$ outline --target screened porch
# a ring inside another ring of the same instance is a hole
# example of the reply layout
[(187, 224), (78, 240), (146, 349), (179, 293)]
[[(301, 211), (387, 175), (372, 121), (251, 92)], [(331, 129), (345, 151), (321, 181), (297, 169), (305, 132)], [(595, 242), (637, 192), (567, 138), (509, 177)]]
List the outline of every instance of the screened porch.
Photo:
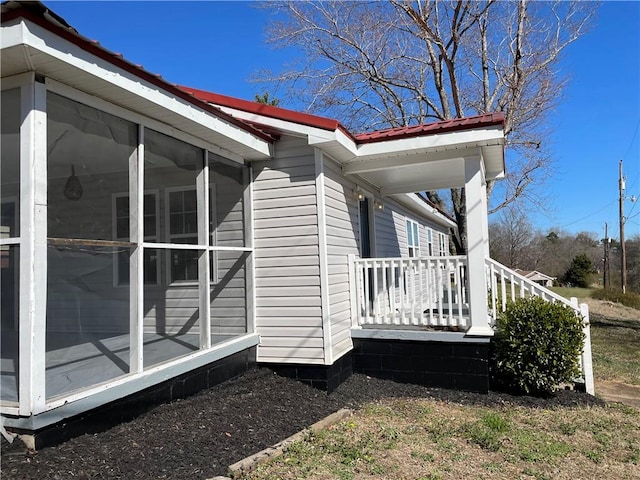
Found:
[[(254, 331), (248, 301), (252, 287), (248, 273), (253, 253), (248, 228), (251, 204), (248, 167), (207, 149), (203, 143), (155, 123), (152, 128), (123, 109), (86, 96), (86, 104), (69, 98), (66, 89), (27, 80), (2, 91), (2, 155), (1, 196), (2, 200), (1, 253), (2, 291), (1, 400), (4, 413), (37, 413), (156, 372), (195, 359), (215, 359), (217, 351), (237, 344), (238, 350), (257, 343), (257, 338), (247, 341)], [(21, 141), (34, 137), (34, 142)]]

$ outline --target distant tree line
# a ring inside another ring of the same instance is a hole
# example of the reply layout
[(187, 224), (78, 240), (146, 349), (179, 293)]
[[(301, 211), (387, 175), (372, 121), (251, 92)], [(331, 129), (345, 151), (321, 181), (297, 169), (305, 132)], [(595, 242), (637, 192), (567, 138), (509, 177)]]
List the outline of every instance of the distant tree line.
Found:
[[(490, 224), (490, 245), (491, 257), (509, 267), (528, 271), (535, 270), (556, 278), (561, 282), (578, 286), (578, 279), (587, 271), (588, 281), (602, 286), (604, 281), (604, 239), (598, 238), (597, 234), (590, 232), (569, 233), (560, 229), (553, 229), (546, 231), (535, 229), (522, 211), (508, 208), (502, 211), (500, 217)], [(640, 235), (635, 235), (625, 240), (627, 255), (627, 290), (640, 293)], [(610, 279), (612, 288), (620, 288), (620, 243), (612, 238), (610, 245)]]

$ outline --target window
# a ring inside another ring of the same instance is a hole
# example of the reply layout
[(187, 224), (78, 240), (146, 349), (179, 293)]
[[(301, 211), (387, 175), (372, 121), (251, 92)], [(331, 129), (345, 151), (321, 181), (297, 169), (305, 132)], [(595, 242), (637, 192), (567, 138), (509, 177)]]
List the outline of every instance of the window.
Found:
[(409, 256), (412, 257), (420, 257), (419, 244), (418, 223), (414, 221), (408, 219), (406, 220), (407, 236), (407, 241)]
[[(130, 220), (129, 197), (127, 193), (114, 194), (113, 208), (114, 236), (116, 240), (125, 241), (130, 241), (130, 235), (129, 224)], [(145, 192), (143, 205), (144, 226), (144, 241), (157, 240), (158, 201), (156, 192)], [(159, 284), (159, 274), (157, 252), (153, 250), (145, 249), (144, 254), (144, 284)], [(120, 249), (115, 267), (116, 286), (129, 285), (129, 249)]]
[[(167, 200), (168, 230), (167, 239), (168, 243), (189, 244), (198, 245), (197, 212), (197, 194), (194, 188), (173, 188), (167, 190)], [(170, 254), (169, 274), (171, 283), (185, 281), (198, 281), (198, 258), (199, 252), (195, 250), (183, 250), (173, 249)]]
[(440, 253), (441, 256), (445, 256), (449, 255), (448, 237), (447, 235), (443, 233), (439, 233)]
[(428, 255), (433, 257), (434, 253), (434, 244), (433, 237), (434, 231), (433, 233), (432, 229), (427, 227), (427, 235)]

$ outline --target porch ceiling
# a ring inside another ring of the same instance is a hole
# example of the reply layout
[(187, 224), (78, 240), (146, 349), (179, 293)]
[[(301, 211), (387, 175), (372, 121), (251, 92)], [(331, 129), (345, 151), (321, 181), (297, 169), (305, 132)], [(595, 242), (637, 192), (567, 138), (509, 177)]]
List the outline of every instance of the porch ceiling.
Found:
[(461, 137), (450, 138), (451, 143), (443, 148), (418, 148), (414, 150), (384, 151), (374, 154), (359, 156), (343, 165), (343, 174), (356, 176), (379, 188), (382, 195), (416, 192), (460, 187), (465, 185), (465, 158), (482, 158), (485, 181), (504, 177), (504, 157), (503, 148), (504, 138), (500, 130), (482, 131), (484, 138), (473, 142), (466, 141)]

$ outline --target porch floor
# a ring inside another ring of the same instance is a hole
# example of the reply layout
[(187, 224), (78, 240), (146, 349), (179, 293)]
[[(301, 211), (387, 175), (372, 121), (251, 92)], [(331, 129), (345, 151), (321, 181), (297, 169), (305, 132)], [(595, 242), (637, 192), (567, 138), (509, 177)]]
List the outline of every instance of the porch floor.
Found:
[[(76, 390), (89, 387), (125, 375), (129, 372), (129, 334), (89, 333), (47, 333), (45, 362), (46, 366), (45, 390), (47, 399)], [(198, 350), (199, 334), (189, 334), (173, 335), (148, 333), (143, 336), (145, 367), (151, 366), (186, 355)], [(17, 333), (3, 331), (2, 336), (2, 345), (0, 369), (1, 376), (0, 390), (2, 402), (18, 402), (18, 348)], [(234, 335), (212, 335), (211, 340), (212, 345), (234, 338)]]

